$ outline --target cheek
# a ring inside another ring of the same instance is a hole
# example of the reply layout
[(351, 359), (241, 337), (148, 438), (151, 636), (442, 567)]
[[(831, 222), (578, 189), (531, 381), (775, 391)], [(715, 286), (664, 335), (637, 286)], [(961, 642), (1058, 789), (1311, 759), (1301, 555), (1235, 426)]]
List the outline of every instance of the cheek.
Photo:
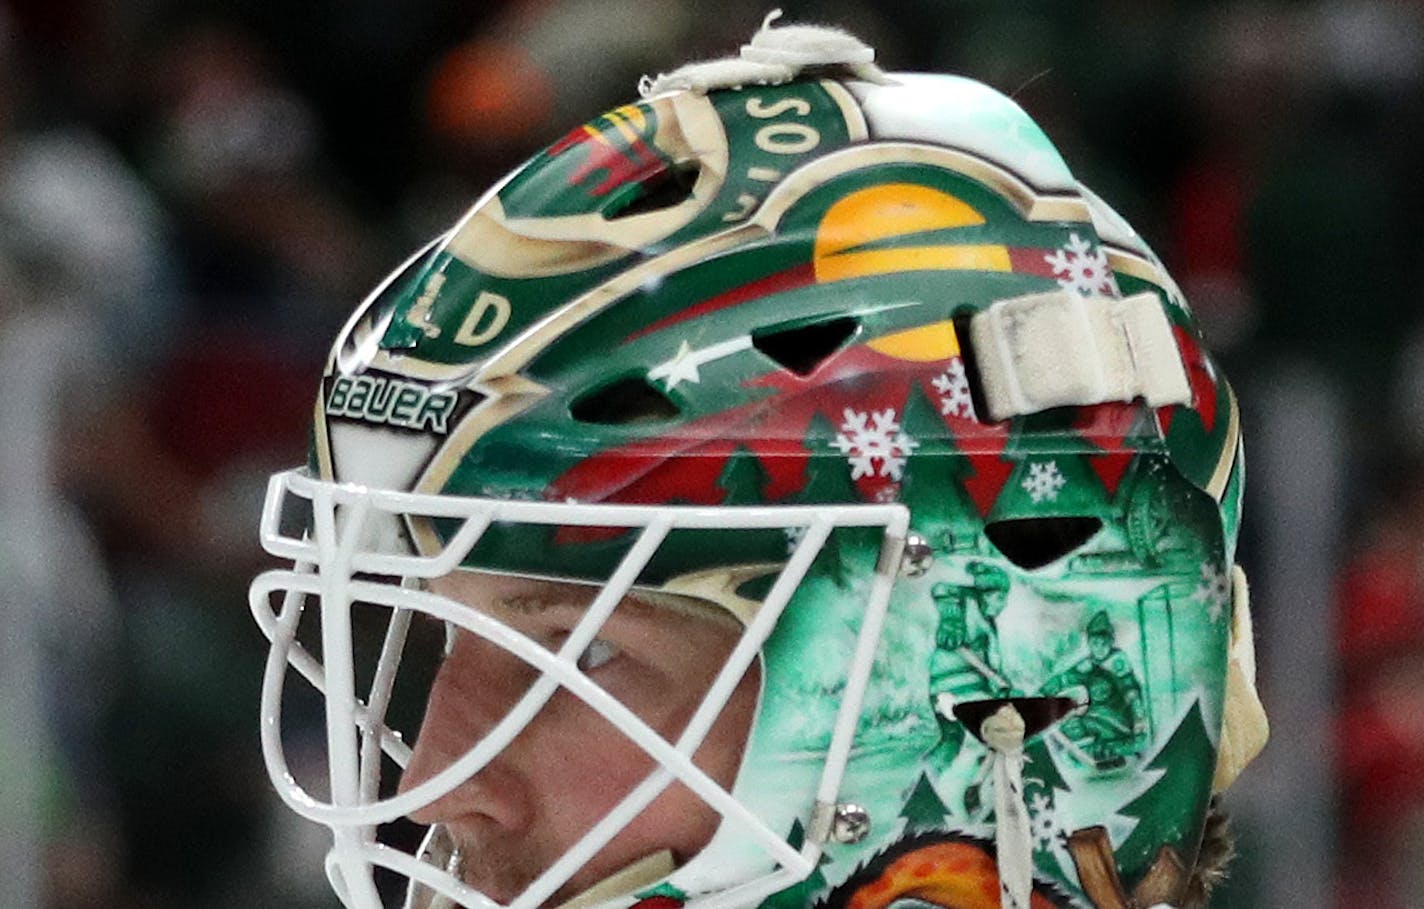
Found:
[[(675, 784), (650, 806), (640, 823), (649, 842), (671, 848), (681, 861), (686, 861), (708, 844), (720, 823), (720, 815), (709, 805), (682, 784)], [(725, 790), (731, 790), (737, 774), (758, 701), (760, 682), (759, 667), (755, 663), (733, 694), (726, 708), (695, 756), (695, 763)]]
[(723, 789), (731, 790), (750, 732), (759, 698), (761, 674), (759, 662), (753, 662), (731, 697), (694, 759)]
[(654, 769), (654, 759), (590, 707), (562, 690), (546, 705), (544, 714), (516, 742), (522, 772), (534, 791), (545, 801), (547, 817), (581, 833), (603, 816)]
[[(656, 766), (654, 759), (584, 703), (561, 691), (546, 706), (542, 721), (528, 730), (519, 749), (523, 773), (545, 800), (545, 816), (569, 834), (583, 834), (650, 774)], [(720, 816), (683, 784), (674, 783), (649, 805), (629, 832), (632, 838), (651, 847), (670, 847), (684, 859), (704, 846), (715, 830)], [(693, 760), (723, 788), (730, 790), (738, 770), (758, 699), (760, 671), (755, 664), (739, 685)], [(657, 709), (636, 709), (636, 714), (673, 741), (701, 702), (698, 698), (658, 704)]]

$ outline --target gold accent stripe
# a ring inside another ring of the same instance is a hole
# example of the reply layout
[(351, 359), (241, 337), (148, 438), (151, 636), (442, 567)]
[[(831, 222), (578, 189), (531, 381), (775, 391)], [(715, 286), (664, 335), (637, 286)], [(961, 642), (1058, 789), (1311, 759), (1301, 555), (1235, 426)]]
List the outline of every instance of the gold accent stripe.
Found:
[(316, 452), (319, 479), (330, 482), (335, 479), (328, 426), (324, 405), (326, 394), (325, 381), (318, 385), (318, 393), (314, 404), (313, 431), (314, 435), (313, 442)]
[(630, 123), (639, 131), (646, 129), (647, 121), (644, 111), (637, 103), (631, 103), (620, 106), (613, 111)]
[[(607, 118), (630, 146), (640, 142), (640, 136), (631, 125), (628, 118), (619, 108), (607, 114)], [(604, 139), (604, 143), (612, 147), (610, 143)]]
[(1161, 265), (1137, 253), (1104, 243), (1103, 248), (1107, 256), (1110, 268), (1115, 272), (1123, 274), (1157, 285), (1163, 289), (1172, 305), (1179, 307), (1185, 307), (1184, 297), (1175, 282)]
[(723, 250), (748, 241), (766, 231), (759, 225), (750, 222), (677, 248), (616, 275), (533, 324), (484, 364), (478, 377), (481, 382), (492, 382), (517, 373), (554, 340), (571, 328), (644, 285), (647, 281), (670, 274)]
[(502, 380), (474, 386), (476, 390), (490, 396), (475, 406), (455, 428), (441, 445), (413, 487), (414, 492), (438, 492), (450, 478), (463, 455), (484, 433), (530, 408), (549, 393), (547, 388), (522, 376), (511, 376)]
[[(477, 389), (491, 396), (473, 408), (438, 449), (412, 488), (415, 493), (438, 493), (450, 479), (465, 453), (469, 451), (477, 439), (493, 428), (527, 410), (548, 394), (547, 388), (521, 376), (511, 376), (506, 381), (495, 382)], [(407, 515), (407, 525), (418, 553), (429, 555), (439, 551), (441, 543), (429, 518)]]
[(603, 144), (608, 147), (612, 147), (610, 142), (606, 138), (601, 131), (594, 129), (591, 125), (585, 124), (582, 128), (585, 133), (593, 140)]
[(851, 142), (863, 142), (869, 138), (869, 129), (862, 109), (852, 93), (840, 83), (832, 80), (820, 80), (820, 84), (840, 109)]
[(1239, 410), (1235, 394), (1229, 383), (1223, 382), (1227, 398), (1228, 418), (1227, 437), (1218, 463), (1206, 486), (1206, 491), (1218, 502), (1222, 501), (1237, 455), (1240, 432), (1240, 423)]

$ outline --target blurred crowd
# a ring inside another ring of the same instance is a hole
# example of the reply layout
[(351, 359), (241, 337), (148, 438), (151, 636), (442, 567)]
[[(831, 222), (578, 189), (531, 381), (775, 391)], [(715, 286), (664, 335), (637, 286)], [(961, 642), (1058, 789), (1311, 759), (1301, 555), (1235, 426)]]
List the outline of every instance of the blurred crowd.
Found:
[[(447, 225), (495, 177), (578, 122), (632, 96), (638, 75), (735, 50), (768, 12), (766, 3), (618, 0), (320, 0), (282, 5), (251, 0), (0, 0), (0, 617), (0, 905), (22, 909), (207, 909), (333, 906), (319, 872), (322, 834), (279, 809), (261, 766), (255, 716), (264, 648), (246, 610), (245, 582), (263, 562), (254, 533), (267, 473), (303, 460), (307, 423), (326, 343), (363, 292), (416, 245)], [(1264, 696), (1277, 736), (1236, 807), (1244, 839), (1238, 877), (1214, 905), (1424, 907), (1424, 291), (1424, 7), (1408, 0), (1134, 0), (987, 2), (960, 0), (783, 2), (787, 20), (835, 21), (868, 39), (887, 68), (964, 72), (1010, 93), (1043, 124), (1079, 175), (1118, 207), (1168, 262), (1240, 390), (1253, 454), (1244, 557), (1255, 584)]]

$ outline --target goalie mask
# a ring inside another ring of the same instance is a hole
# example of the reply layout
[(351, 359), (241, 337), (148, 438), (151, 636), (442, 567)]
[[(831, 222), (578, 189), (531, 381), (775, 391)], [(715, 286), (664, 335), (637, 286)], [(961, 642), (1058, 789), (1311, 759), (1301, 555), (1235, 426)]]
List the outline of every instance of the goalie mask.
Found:
[(364, 301), (332, 348), (317, 406), (311, 464), (273, 478), (263, 524), (264, 547), (295, 564), (254, 581), (252, 609), (272, 643), (263, 692), (262, 743), (274, 784), (290, 807), (333, 831), (326, 873), (347, 907), (644, 906), (876, 909), (906, 897), (948, 908), (1186, 905), (1211, 800), (1261, 747), (1265, 724), (1253, 691), (1249, 615), (1233, 562), (1242, 479), (1237, 406), (1163, 265), (1121, 219), (1075, 180), (1048, 139), (1010, 99), (965, 78), (880, 73), (859, 41), (828, 29), (766, 26), (737, 59), (693, 65), (645, 84), (642, 98), (579, 127), (516, 170)]

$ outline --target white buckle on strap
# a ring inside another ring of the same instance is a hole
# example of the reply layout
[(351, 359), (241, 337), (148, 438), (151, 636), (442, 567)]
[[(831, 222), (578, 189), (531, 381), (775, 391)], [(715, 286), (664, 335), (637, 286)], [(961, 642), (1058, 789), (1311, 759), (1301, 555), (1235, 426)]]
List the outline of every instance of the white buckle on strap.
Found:
[(1142, 398), (1151, 407), (1191, 403), (1191, 387), (1170, 323), (1157, 295), (1149, 291), (1121, 299), (1098, 295), (1082, 296), (1066, 289), (996, 301), (971, 319), (970, 332), (989, 418), (996, 421), (1060, 406), (1077, 406)]

